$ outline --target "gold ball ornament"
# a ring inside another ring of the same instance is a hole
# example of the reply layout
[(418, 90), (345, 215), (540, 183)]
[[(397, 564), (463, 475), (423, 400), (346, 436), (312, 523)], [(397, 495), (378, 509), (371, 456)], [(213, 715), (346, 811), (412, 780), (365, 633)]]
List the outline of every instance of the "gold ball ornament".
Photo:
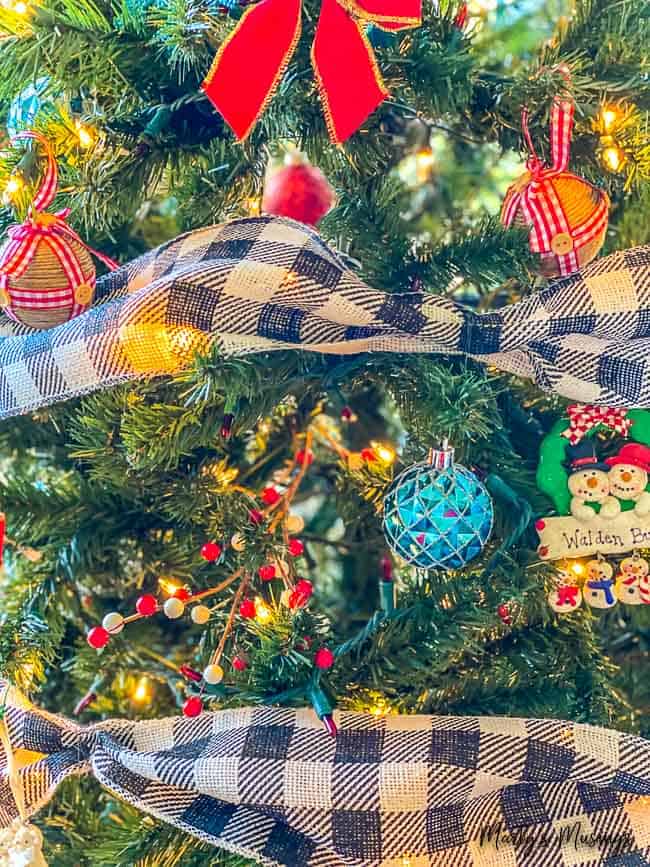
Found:
[[(593, 237), (581, 238), (580, 229), (603, 205), (609, 209), (609, 199), (606, 192), (596, 187), (587, 181), (572, 173), (564, 171), (537, 181), (549, 202), (555, 202), (562, 211), (569, 231), (556, 233), (550, 240), (550, 252), (539, 253), (539, 273), (548, 278), (560, 276), (561, 272), (557, 257), (566, 255), (574, 249), (580, 269), (589, 263), (600, 252), (605, 239), (607, 228), (607, 216)], [(502, 222), (515, 196), (521, 196), (534, 181), (533, 175), (526, 170), (510, 187), (506, 193), (502, 210)], [(532, 224), (527, 221), (520, 202), (517, 206), (512, 224), (517, 227), (532, 229)]]
[(210, 609), (204, 605), (200, 604), (195, 606), (191, 609), (191, 618), (194, 623), (198, 625), (204, 625), (210, 619), (211, 613)]

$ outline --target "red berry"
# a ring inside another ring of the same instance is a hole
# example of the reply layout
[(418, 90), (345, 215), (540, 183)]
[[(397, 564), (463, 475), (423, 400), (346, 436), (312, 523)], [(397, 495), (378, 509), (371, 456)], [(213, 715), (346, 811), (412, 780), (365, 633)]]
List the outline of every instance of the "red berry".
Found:
[(295, 646), (298, 651), (308, 651), (311, 647), (313, 643), (313, 639), (309, 636), (305, 636), (297, 641)]
[(314, 457), (312, 450), (305, 450), (301, 449), (296, 453), (295, 457), (295, 461), (298, 465), (302, 466), (306, 464), (308, 466), (312, 464)]
[(248, 619), (253, 619), (256, 615), (256, 608), (255, 604), (253, 600), (248, 598), (244, 599), (240, 605), (239, 612), (242, 617)]
[(95, 626), (87, 633), (87, 641), (90, 646), (96, 649), (101, 649), (107, 644), (110, 639), (110, 634), (103, 626)]
[(232, 661), (232, 665), (235, 670), (241, 672), (247, 669), (248, 665), (246, 660), (239, 656), (235, 656)]
[(369, 448), (365, 448), (361, 450), (361, 455), (362, 459), (366, 462), (374, 462), (378, 459), (373, 449)]
[(329, 669), (333, 666), (335, 657), (332, 651), (326, 647), (321, 647), (316, 653), (314, 657), (314, 663), (317, 668), (323, 670)]
[(304, 544), (298, 539), (291, 539), (288, 546), (288, 550), (291, 555), (295, 557), (301, 556), (304, 552)]
[(175, 598), (183, 602), (185, 602), (191, 599), (192, 593), (185, 587), (180, 587), (174, 591), (172, 595)]
[(193, 682), (200, 682), (202, 679), (202, 675), (198, 672), (193, 669), (189, 666), (184, 664), (179, 667), (179, 671), (184, 677)]
[(262, 501), (267, 505), (272, 506), (279, 502), (281, 498), (281, 494), (277, 490), (277, 489), (271, 486), (269, 486), (263, 489), (261, 496)]
[(138, 598), (136, 605), (136, 609), (137, 613), (143, 616), (151, 616), (156, 613), (158, 606), (157, 599), (152, 595), (146, 594)]
[(252, 508), (249, 512), (249, 518), (250, 522), (254, 525), (260, 525), (264, 520), (264, 515), (260, 511)]
[(539, 531), (543, 530), (544, 529), (546, 525), (544, 520), (540, 519), (535, 522), (535, 528)]
[(276, 575), (276, 568), (273, 564), (268, 564), (260, 567), (258, 571), (258, 575), (262, 581), (270, 581), (274, 579)]
[(195, 717), (200, 715), (203, 709), (203, 703), (200, 697), (196, 696), (192, 696), (186, 700), (183, 706), (183, 714), (187, 717)]
[(543, 558), (547, 556), (549, 551), (548, 546), (540, 546), (538, 549), (539, 556)]
[(201, 555), (206, 561), (211, 562), (217, 561), (221, 557), (222, 549), (218, 543), (212, 541), (204, 544), (201, 549)]
[(305, 579), (300, 579), (297, 583), (289, 598), (289, 607), (293, 610), (299, 607), (306, 605), (313, 593), (313, 583)]
[(341, 419), (345, 421), (349, 421), (352, 417), (353, 413), (352, 409), (348, 406), (344, 406), (341, 411)]
[(510, 624), (510, 613), (508, 605), (504, 604), (500, 604), (497, 609), (497, 613), (501, 620), (506, 624)]

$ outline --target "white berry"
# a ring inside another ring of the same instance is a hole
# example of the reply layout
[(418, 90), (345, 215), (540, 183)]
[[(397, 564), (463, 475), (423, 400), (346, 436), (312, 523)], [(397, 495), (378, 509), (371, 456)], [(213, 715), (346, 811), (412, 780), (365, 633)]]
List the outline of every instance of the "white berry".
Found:
[(232, 537), (230, 542), (231, 546), (236, 552), (241, 552), (245, 550), (246, 544), (243, 534), (236, 532)]
[(110, 612), (103, 618), (102, 625), (104, 629), (113, 635), (119, 634), (122, 630), (124, 626), (124, 617), (117, 612)]
[(208, 665), (203, 672), (203, 678), (205, 682), (212, 685), (220, 683), (224, 677), (224, 670), (218, 665)]
[(210, 618), (211, 613), (209, 607), (200, 604), (193, 607), (191, 611), (191, 619), (195, 624), (202, 625), (206, 623)]
[(170, 619), (176, 619), (182, 616), (186, 607), (183, 602), (175, 597), (170, 597), (164, 604), (163, 609), (166, 616)]

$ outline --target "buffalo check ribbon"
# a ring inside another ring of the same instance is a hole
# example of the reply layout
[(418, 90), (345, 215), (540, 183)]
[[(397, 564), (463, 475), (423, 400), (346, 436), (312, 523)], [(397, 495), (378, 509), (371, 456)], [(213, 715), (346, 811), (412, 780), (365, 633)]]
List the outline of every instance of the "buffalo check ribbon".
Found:
[(634, 420), (627, 417), (627, 408), (589, 405), (576, 403), (568, 406), (567, 413), (569, 420), (569, 426), (561, 435), (568, 439), (571, 445), (575, 445), (580, 442), (585, 435), (596, 427), (602, 425), (612, 430), (623, 437), (627, 437)]
[[(74, 240), (105, 264), (111, 270), (117, 269), (119, 265), (107, 256), (89, 247), (65, 221), (70, 212), (67, 208), (52, 214), (44, 212), (54, 199), (57, 191), (58, 177), (57, 165), (50, 145), (45, 137), (33, 131), (22, 131), (12, 138), (11, 144), (20, 139), (31, 139), (42, 146), (46, 160), (43, 177), (31, 204), (28, 218), (23, 224), (11, 226), (8, 230), (8, 242), (3, 251), (3, 262), (0, 268), (0, 290), (6, 300), (35, 309), (41, 309), (69, 301), (72, 306), (71, 316), (76, 316), (87, 307), (87, 303), (79, 303), (75, 297), (75, 288), (85, 282), (94, 286), (95, 276), (85, 276), (80, 262), (68, 242)], [(47, 290), (42, 292), (24, 291), (13, 287), (9, 293), (9, 280), (21, 278), (31, 263), (40, 243), (45, 243), (55, 255), (68, 279), (68, 286), (57, 291)], [(3, 310), (13, 321), (18, 321), (7, 303)]]
[[(323, 0), (311, 53), (312, 61), (329, 133), (333, 142), (339, 144), (349, 138), (388, 95), (371, 46), (365, 34), (366, 27), (371, 24), (386, 30), (399, 30), (421, 24), (421, 0)], [(247, 138), (272, 97), (295, 51), (301, 32), (302, 0), (261, 0), (246, 10), (233, 31), (221, 46), (202, 87), (208, 97), (241, 141)]]
[[(531, 178), (505, 202), (501, 220), (507, 227), (513, 224), (516, 214), (520, 208), (527, 225), (531, 226), (530, 245), (531, 251), (544, 255), (555, 255), (561, 275), (568, 275), (580, 269), (577, 251), (601, 233), (607, 224), (610, 199), (602, 192), (596, 209), (578, 226), (570, 226), (564, 209), (551, 180), (567, 170), (569, 159), (575, 109), (573, 101), (558, 99), (553, 102), (550, 121), (551, 166), (545, 166), (536, 153), (528, 127), (528, 109), (524, 108), (522, 115), (522, 129), (530, 154), (526, 166)], [(563, 235), (572, 246), (565, 252), (559, 252), (553, 241)]]
[[(150, 815), (204, 841), (271, 867), (495, 867), (644, 867), (650, 857), (650, 742), (633, 735), (571, 721), (499, 717), (395, 715), (335, 712), (339, 736), (329, 737), (311, 708), (247, 707), (220, 710), (191, 719), (180, 716), (139, 721), (110, 719), (84, 727), (34, 707), (12, 687), (6, 687), (2, 699), (7, 736), (0, 749), (0, 828), (10, 827), (20, 816), (16, 796), (27, 819), (49, 801), (59, 783), (73, 775), (92, 776), (111, 793)], [(12, 753), (17, 774), (15, 786), (8, 786)]]

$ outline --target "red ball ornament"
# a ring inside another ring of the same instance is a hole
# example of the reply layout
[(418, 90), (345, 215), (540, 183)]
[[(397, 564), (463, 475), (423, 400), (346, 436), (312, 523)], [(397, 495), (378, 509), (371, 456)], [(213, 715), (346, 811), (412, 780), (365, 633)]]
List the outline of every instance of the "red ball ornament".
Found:
[(508, 625), (511, 623), (510, 612), (509, 608), (507, 604), (500, 604), (497, 609), (497, 614), (504, 624)]
[(190, 718), (199, 716), (203, 709), (203, 703), (200, 697), (196, 696), (189, 697), (183, 705), (183, 715)]
[(289, 217), (300, 222), (315, 226), (335, 204), (335, 194), (327, 179), (320, 169), (311, 165), (305, 156), (296, 151), (285, 156), (285, 166), (271, 174), (266, 180), (262, 203), (262, 211), (274, 215)]
[(258, 570), (258, 575), (262, 581), (269, 581), (273, 580), (276, 576), (276, 567), (271, 564), (261, 566)]
[(305, 450), (301, 449), (296, 453), (295, 458), (295, 462), (300, 466), (306, 465), (308, 466), (312, 464), (314, 457), (312, 450)]
[(329, 669), (333, 666), (335, 658), (333, 653), (328, 647), (321, 647), (316, 653), (314, 657), (314, 663), (316, 667), (321, 670), (325, 670)]
[(136, 609), (137, 613), (143, 616), (151, 616), (155, 614), (158, 608), (158, 603), (156, 598), (150, 594), (145, 594), (138, 598), (136, 605)]
[(201, 555), (206, 561), (211, 562), (217, 561), (220, 557), (222, 553), (222, 547), (217, 543), (213, 541), (204, 544), (201, 549)]
[(256, 615), (256, 607), (254, 601), (251, 599), (244, 599), (240, 605), (239, 612), (242, 617), (246, 619), (253, 619)]
[(291, 556), (297, 557), (301, 556), (304, 552), (304, 546), (303, 542), (298, 539), (291, 539), (288, 546), (288, 550)]
[(95, 649), (101, 649), (107, 644), (110, 639), (110, 634), (103, 626), (95, 626), (87, 633), (87, 641), (89, 645)]
[(235, 670), (239, 672), (246, 670), (248, 666), (247, 662), (244, 658), (240, 656), (235, 656), (232, 661), (232, 665)]
[(281, 494), (277, 490), (277, 489), (271, 486), (269, 486), (263, 489), (261, 496), (262, 501), (267, 505), (272, 506), (279, 502), (281, 498)]

